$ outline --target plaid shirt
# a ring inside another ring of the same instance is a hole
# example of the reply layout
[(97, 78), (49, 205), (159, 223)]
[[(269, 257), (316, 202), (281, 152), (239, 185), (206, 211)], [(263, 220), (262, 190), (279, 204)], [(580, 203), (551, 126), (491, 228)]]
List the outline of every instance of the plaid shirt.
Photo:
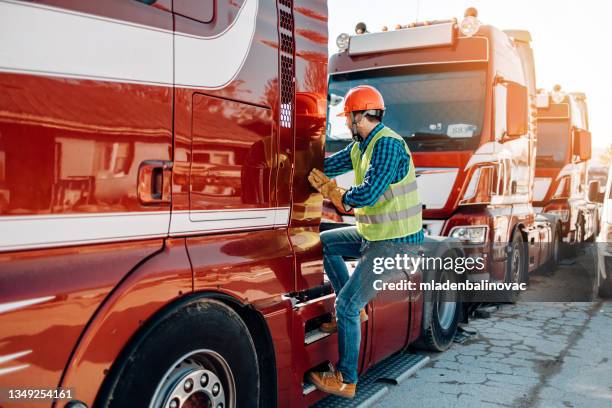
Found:
[[(410, 163), (410, 159), (401, 142), (395, 139), (385, 137), (378, 140), (373, 150), (369, 168), (366, 172), (363, 183), (350, 188), (343, 197), (343, 202), (352, 207), (358, 208), (372, 205), (376, 203), (381, 195), (385, 192), (390, 184), (397, 183), (406, 176)], [(331, 156), (326, 158), (324, 162), (324, 172), (328, 177), (332, 178), (353, 170), (350, 152), (355, 142), (352, 142), (343, 149)], [(402, 242), (414, 244), (422, 243), (424, 239), (424, 234), (422, 230), (413, 234), (389, 240), (395, 242)], [(385, 126), (380, 122), (370, 133), (365, 140), (358, 144), (362, 155), (375, 134)]]

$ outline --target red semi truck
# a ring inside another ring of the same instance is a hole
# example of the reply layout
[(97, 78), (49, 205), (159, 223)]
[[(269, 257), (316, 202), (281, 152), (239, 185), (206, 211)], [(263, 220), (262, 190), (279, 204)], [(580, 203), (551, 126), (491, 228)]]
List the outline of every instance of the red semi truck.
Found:
[(589, 190), (594, 189), (598, 194), (599, 184), (596, 180), (589, 183), (588, 176), (591, 153), (591, 135), (589, 131), (586, 97), (583, 93), (576, 92), (564, 93), (558, 85), (550, 92), (542, 90), (537, 95), (538, 118), (537, 137), (536, 175), (534, 187), (534, 205), (537, 211), (559, 215), (561, 222), (560, 236), (564, 242), (575, 244), (594, 239), (598, 232), (598, 204), (588, 201)]
[[(327, 6), (324, 0), (233, 1), (187, 0), (76, 2), (67, 0), (0, 1), (0, 340), (0, 386), (3, 406), (31, 407), (30, 390), (61, 398), (46, 404), (67, 407), (306, 407), (325, 396), (303, 382), (309, 369), (337, 360), (337, 335), (320, 333), (318, 326), (333, 313), (334, 295), (325, 283), (319, 232), (323, 197), (311, 188), (306, 177), (313, 167), (321, 168), (324, 154), (327, 88)], [(369, 320), (364, 322), (359, 372), (420, 339), (439, 350), (450, 346), (460, 316), (456, 302), (427, 301), (417, 292), (384, 292), (368, 305)], [(464, 52), (489, 55), (481, 42), (473, 49)], [(458, 29), (447, 25), (446, 34), (456, 40)], [(450, 318), (439, 321), (440, 309)]]
[[(479, 247), (488, 263), (487, 274), (470, 276), (473, 280), (526, 281), (529, 273), (558, 255), (557, 217), (553, 215), (537, 216), (532, 205), (536, 150), (535, 66), (528, 32), (515, 30), (504, 31), (480, 23), (475, 9), (468, 9), (464, 20), (459, 25), (455, 19), (420, 23), (369, 33), (362, 23), (358, 24), (355, 35), (341, 34), (336, 41), (340, 51), (330, 58), (327, 139), (328, 154), (346, 146), (351, 137), (340, 118), (334, 115), (343, 108), (343, 97), (350, 88), (359, 84), (371, 84), (382, 93), (386, 103), (385, 123), (404, 137), (412, 152), (416, 168), (419, 193), (424, 205), (424, 228), (428, 234), (453, 237), (465, 243)], [(338, 214), (327, 205), (324, 211), (325, 219), (334, 223), (353, 223), (351, 214)], [(352, 174), (339, 179), (339, 185), (352, 185)]]

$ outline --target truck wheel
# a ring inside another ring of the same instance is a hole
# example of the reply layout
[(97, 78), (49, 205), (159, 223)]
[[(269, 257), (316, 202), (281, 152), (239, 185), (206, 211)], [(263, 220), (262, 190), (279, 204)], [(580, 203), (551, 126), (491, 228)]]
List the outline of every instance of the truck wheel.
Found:
[(247, 328), (236, 312), (221, 302), (207, 299), (192, 302), (181, 308), (167, 313), (141, 333), (124, 354), (118, 365), (114, 367), (96, 402), (95, 407), (126, 407), (147, 406), (153, 408), (186, 408), (209, 407), (218, 408), (257, 407), (259, 400), (259, 373), (255, 348)]
[(553, 238), (551, 252), (551, 256), (549, 264), (552, 267), (556, 267), (560, 261), (561, 253), (561, 239), (559, 231), (560, 226), (555, 227), (555, 232)]
[[(431, 324), (425, 331), (417, 343), (417, 347), (428, 350), (439, 352), (444, 351), (450, 347), (456, 334), (461, 313), (462, 305), (456, 292), (452, 291), (436, 291), (432, 296), (432, 300), (431, 304), (432, 310)], [(447, 280), (452, 283), (457, 282), (456, 273), (451, 270), (442, 270), (440, 274), (439, 282), (444, 282)]]
[[(510, 255), (507, 261), (505, 283), (523, 283), (528, 281), (524, 243), (522, 235), (518, 231), (513, 234), (511, 245)], [(510, 303), (516, 303), (520, 292), (518, 291), (511, 291), (508, 295), (508, 299)]]

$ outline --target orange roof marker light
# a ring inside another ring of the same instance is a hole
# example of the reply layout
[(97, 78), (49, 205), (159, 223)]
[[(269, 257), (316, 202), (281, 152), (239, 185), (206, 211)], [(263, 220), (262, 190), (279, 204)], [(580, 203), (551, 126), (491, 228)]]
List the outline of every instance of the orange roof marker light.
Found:
[(355, 33), (358, 35), (368, 33), (366, 24), (364, 22), (360, 22), (356, 25), (355, 29)]
[(464, 14), (464, 18), (460, 24), (459, 28), (462, 34), (468, 37), (475, 35), (478, 31), (481, 24), (477, 17), (478, 13), (476, 9), (471, 7), (466, 10)]

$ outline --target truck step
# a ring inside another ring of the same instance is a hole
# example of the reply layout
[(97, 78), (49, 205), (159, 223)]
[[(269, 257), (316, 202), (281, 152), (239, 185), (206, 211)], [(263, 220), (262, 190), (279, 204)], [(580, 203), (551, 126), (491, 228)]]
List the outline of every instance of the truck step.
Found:
[(305, 334), (304, 343), (306, 346), (331, 335), (333, 333), (330, 333), (324, 332), (319, 329), (315, 329), (310, 331)]
[[(355, 398), (351, 400), (334, 396), (329, 396), (317, 402), (312, 408), (341, 408), (356, 407), (363, 408), (372, 406), (381, 398), (390, 391), (391, 387), (400, 383), (412, 375), (419, 369), (428, 363), (430, 358), (427, 356), (403, 352), (399, 352), (378, 363), (373, 367), (369, 369), (367, 373), (359, 379)], [(313, 391), (314, 386), (310, 383), (304, 383), (304, 395)]]

